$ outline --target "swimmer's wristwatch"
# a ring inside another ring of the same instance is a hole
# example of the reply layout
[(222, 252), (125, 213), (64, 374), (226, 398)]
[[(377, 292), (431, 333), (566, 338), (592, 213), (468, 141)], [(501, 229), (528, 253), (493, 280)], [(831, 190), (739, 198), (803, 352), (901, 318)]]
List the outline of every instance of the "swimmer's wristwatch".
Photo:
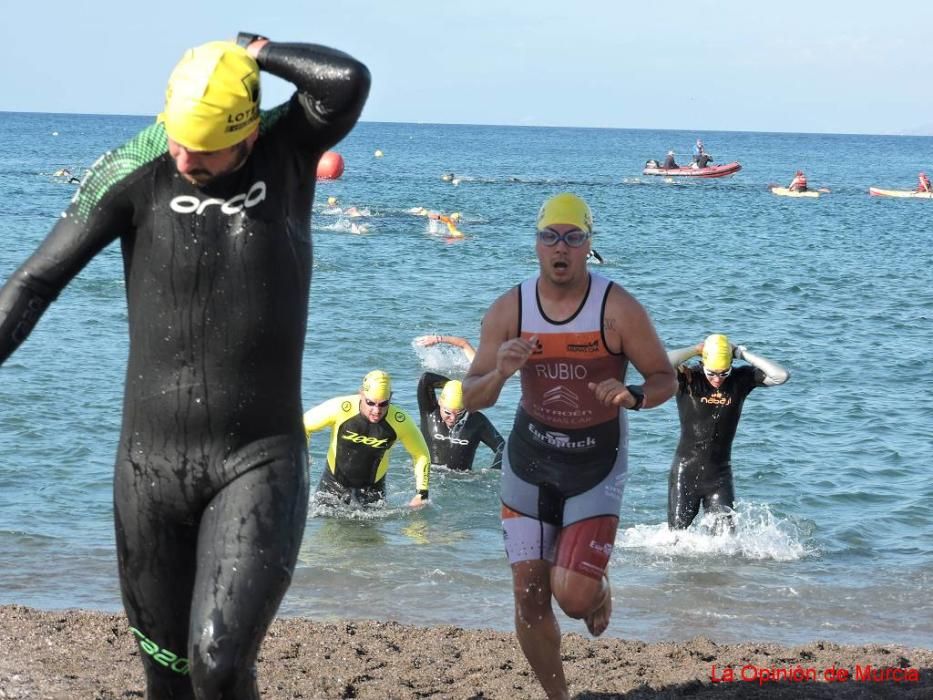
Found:
[(267, 37), (249, 32), (239, 32), (236, 38), (236, 44), (242, 48), (246, 48), (254, 41), (261, 39), (267, 39)]
[(643, 387), (631, 385), (627, 385), (626, 388), (635, 399), (635, 404), (627, 409), (630, 410), (637, 411), (642, 408), (645, 401), (645, 396)]

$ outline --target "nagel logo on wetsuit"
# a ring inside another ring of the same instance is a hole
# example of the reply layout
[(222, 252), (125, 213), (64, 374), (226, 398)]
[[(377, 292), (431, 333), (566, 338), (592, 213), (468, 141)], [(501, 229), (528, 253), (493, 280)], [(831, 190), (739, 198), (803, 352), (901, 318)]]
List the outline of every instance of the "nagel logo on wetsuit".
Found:
[(730, 405), (732, 402), (732, 397), (729, 395), (725, 395), (720, 392), (716, 392), (707, 397), (705, 396), (700, 398), (701, 403), (716, 405)]
[(265, 182), (261, 180), (253, 184), (247, 192), (236, 195), (224, 201), (218, 198), (208, 198), (203, 201), (192, 195), (180, 195), (173, 198), (170, 202), (170, 208), (174, 211), (181, 214), (192, 214), (201, 215), (210, 206), (219, 206), (222, 213), (230, 215), (235, 214), (261, 203), (266, 197), (267, 190)]

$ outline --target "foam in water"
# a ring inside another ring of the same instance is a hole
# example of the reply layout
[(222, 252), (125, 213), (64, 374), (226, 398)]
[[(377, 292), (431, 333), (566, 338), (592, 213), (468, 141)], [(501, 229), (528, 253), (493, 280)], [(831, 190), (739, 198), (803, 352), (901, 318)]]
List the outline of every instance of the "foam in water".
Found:
[(424, 370), (432, 371), (449, 376), (454, 375), (463, 375), (469, 370), (470, 364), (462, 350), (456, 347), (443, 343), (428, 347), (420, 346), (413, 339), (411, 346), (417, 356)]
[(671, 531), (665, 523), (653, 525), (637, 525), (619, 532), (616, 539), (616, 547), (628, 549), (644, 549), (654, 553), (679, 556), (702, 556), (711, 554), (743, 557), (757, 560), (794, 561), (816, 553), (801, 542), (801, 535), (796, 525), (787, 519), (776, 517), (766, 504), (739, 502), (733, 516), (735, 524), (734, 532), (717, 532), (717, 517), (713, 514), (704, 513), (686, 530)]

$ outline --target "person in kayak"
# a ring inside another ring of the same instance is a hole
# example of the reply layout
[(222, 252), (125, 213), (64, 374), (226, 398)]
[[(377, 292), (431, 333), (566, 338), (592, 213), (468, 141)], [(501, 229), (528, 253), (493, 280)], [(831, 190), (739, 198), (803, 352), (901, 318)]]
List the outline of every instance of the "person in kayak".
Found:
[(924, 172), (920, 172), (918, 178), (919, 179), (918, 186), (916, 190), (918, 192), (933, 192), (933, 186), (928, 178)]
[(661, 167), (664, 169), (674, 169), (680, 167), (675, 160), (675, 155), (673, 150), (669, 150), (663, 163)]
[[(371, 82), (367, 67), (341, 51), (309, 43), (280, 43), (246, 32), (233, 41), (212, 42), (187, 50), (171, 74), (158, 120), (95, 162), (47, 237), (0, 291), (0, 363), (21, 345), (48, 306), (97, 254), (119, 239), (122, 252), (129, 335), (129, 350), (113, 491), (116, 555), (123, 605), (144, 666), (146, 698), (257, 700), (256, 660), (265, 634), (290, 584), (306, 522), (308, 482), (299, 386), (306, 337), (312, 264), (311, 216), (317, 163), (324, 152), (348, 134), (360, 116)], [(283, 78), (295, 87), (289, 100), (270, 110), (260, 110), (260, 72)]]
[(389, 453), (399, 438), (413, 460), (417, 493), (408, 504), (413, 507), (424, 505), (428, 500), (429, 470), (430, 466), (428, 448), (420, 432), (407, 412), (391, 403), (392, 389), (390, 376), (384, 370), (374, 370), (365, 375), (358, 394), (335, 397), (316, 406), (304, 413), (304, 429), (309, 441), (312, 433), (331, 427), (331, 438), (322, 475), (317, 489), (318, 493), (332, 496), (344, 503), (367, 505), (383, 501), (386, 493), (385, 479), (389, 466)]
[(788, 190), (792, 192), (804, 192), (808, 190), (808, 184), (806, 176), (801, 170), (797, 170), (794, 177), (788, 186)]
[[(686, 529), (693, 521), (702, 505), (707, 513), (726, 513), (722, 526), (732, 526), (730, 512), (735, 502), (731, 464), (731, 448), (745, 399), (755, 387), (781, 385), (789, 379), (789, 372), (778, 364), (751, 352), (744, 346), (734, 346), (724, 334), (712, 334), (699, 344), (668, 352), (668, 358), (677, 371), (678, 387), (676, 397), (681, 429), (681, 434), (669, 475), (668, 524), (670, 529)], [(702, 356), (699, 364), (690, 365), (684, 364), (695, 355)], [(733, 367), (733, 358), (743, 360), (749, 364)]]

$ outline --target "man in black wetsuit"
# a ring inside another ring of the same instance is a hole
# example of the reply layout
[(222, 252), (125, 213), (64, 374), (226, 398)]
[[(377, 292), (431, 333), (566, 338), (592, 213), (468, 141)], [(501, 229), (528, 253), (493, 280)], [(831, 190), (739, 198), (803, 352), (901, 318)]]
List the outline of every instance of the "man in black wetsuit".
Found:
[[(668, 525), (672, 529), (684, 529), (690, 526), (699, 511), (700, 503), (708, 513), (730, 513), (734, 503), (734, 492), (731, 465), (731, 448), (745, 399), (755, 387), (781, 385), (789, 379), (789, 371), (777, 364), (751, 352), (745, 346), (733, 346), (725, 335), (715, 334), (707, 337), (703, 343), (668, 352), (669, 361), (677, 369), (678, 387), (676, 397), (681, 427), (681, 434), (669, 475)], [(700, 355), (703, 361), (695, 366), (683, 364), (696, 355)], [(745, 360), (749, 364), (733, 368), (733, 358)], [(732, 525), (728, 515), (725, 524)]]
[[(0, 291), (0, 362), (23, 342), (46, 307), (97, 253), (119, 238), (124, 261), (130, 340), (121, 434), (115, 469), (114, 506), (118, 563), (123, 601), (133, 634), (138, 638), (147, 679), (147, 698), (259, 699), (254, 660), (292, 576), (307, 514), (308, 478), (300, 393), (312, 260), (310, 217), (318, 159), (355, 126), (369, 92), (368, 68), (348, 55), (319, 45), (275, 43), (257, 35), (241, 34), (235, 42), (213, 42), (188, 51), (172, 73), (160, 121), (98, 160), (45, 240)], [(260, 69), (293, 83), (298, 89), (289, 101), (270, 111), (259, 110)]]
[[(487, 445), (494, 453), (491, 469), (500, 469), (505, 441), (486, 416), (477, 411), (469, 412), (464, 409), (461, 382), (432, 372), (424, 372), (421, 377), (418, 386), (418, 401), (421, 420), (421, 430), (430, 451), (431, 463), (457, 471), (471, 471), (477, 448), (481, 443)], [(436, 392), (439, 388), (441, 392), (439, 399)]]
[[(417, 392), (422, 433), (430, 451), (431, 463), (457, 471), (471, 471), (477, 447), (482, 443), (487, 445), (494, 453), (491, 469), (500, 469), (505, 441), (485, 415), (478, 411), (470, 412), (465, 411), (462, 395), (462, 382), (431, 372), (425, 372), (420, 378)], [(442, 335), (428, 335), (415, 338), (414, 343), (423, 347), (445, 344), (460, 348), (467, 361), (471, 363), (475, 355), (475, 349), (469, 341), (462, 337)], [(439, 400), (436, 392), (440, 388), (441, 394)]]

